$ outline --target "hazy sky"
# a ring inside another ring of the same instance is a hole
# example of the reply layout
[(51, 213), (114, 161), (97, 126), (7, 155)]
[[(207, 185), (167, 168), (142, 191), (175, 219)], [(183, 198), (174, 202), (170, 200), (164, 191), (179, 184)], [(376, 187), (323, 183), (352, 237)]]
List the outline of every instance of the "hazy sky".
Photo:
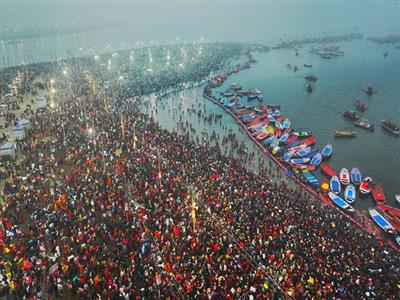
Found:
[(168, 37), (174, 36), (195, 37), (205, 36), (205, 38), (235, 40), (239, 39), (248, 40), (263, 39), (267, 37), (278, 39), (282, 37), (311, 36), (324, 33), (346, 33), (354, 31), (360, 31), (369, 35), (391, 33), (400, 33), (400, 1), (275, 1), (128, 1), (120, 0), (98, 1), (85, 0), (81, 1), (71, 0), (67, 1), (47, 0), (39, 1), (0, 0), (2, 9), (1, 14), (2, 27), (8, 25), (40, 23), (53, 23), (69, 21), (93, 21), (100, 22), (105, 19), (118, 20), (118, 19), (129, 20), (130, 26), (136, 29), (149, 30), (149, 34), (157, 33), (155, 39), (161, 35)]

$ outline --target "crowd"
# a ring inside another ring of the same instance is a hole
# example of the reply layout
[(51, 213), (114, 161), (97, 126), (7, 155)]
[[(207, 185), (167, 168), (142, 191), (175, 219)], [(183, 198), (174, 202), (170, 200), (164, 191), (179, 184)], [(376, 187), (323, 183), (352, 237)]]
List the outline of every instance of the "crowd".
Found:
[(89, 91), (86, 80), (80, 80), (83, 67), (69, 65), (70, 80), (57, 80), (58, 101), (56, 109), (32, 116), (33, 131), (23, 148), (24, 161), (7, 168), (8, 181), (5, 187), (0, 219), (0, 299), (41, 299), (58, 297), (80, 299), (279, 299), (287, 298), (306, 299), (398, 299), (400, 295), (400, 260), (397, 253), (356, 228), (333, 208), (323, 206), (300, 189), (290, 189), (284, 185), (278, 185), (272, 176), (255, 175), (232, 157), (222, 155), (219, 147), (199, 145), (185, 135), (168, 132), (156, 125), (150, 116), (140, 113), (133, 101), (127, 101), (124, 89), (107, 104), (104, 93), (99, 89)]

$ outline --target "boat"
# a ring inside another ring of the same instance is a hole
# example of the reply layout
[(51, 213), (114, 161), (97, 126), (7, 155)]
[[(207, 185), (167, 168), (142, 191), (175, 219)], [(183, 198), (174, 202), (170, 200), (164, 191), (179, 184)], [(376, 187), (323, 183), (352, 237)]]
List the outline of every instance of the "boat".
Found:
[(337, 205), (339, 207), (347, 212), (354, 213), (355, 211), (355, 209), (341, 198), (335, 194), (331, 192), (328, 192), (329, 197), (333, 203)]
[(302, 175), (303, 175), (307, 183), (311, 184), (312, 185), (318, 186), (319, 185), (319, 181), (318, 180), (315, 176), (310, 170), (304, 169), (302, 171)]
[(312, 88), (311, 84), (307, 83), (306, 85), (306, 89), (308, 92), (312, 92), (313, 88)]
[(355, 185), (360, 185), (362, 181), (362, 178), (361, 173), (358, 168), (352, 168), (351, 172), (350, 173), (351, 182)]
[(294, 166), (293, 164), (294, 168), (302, 170), (307, 170), (311, 171), (315, 170), (315, 167), (313, 166), (302, 164), (294, 164)]
[(317, 140), (316, 137), (312, 136), (308, 138), (303, 141), (304, 144), (308, 146), (313, 145), (316, 141)]
[(286, 118), (283, 124), (283, 128), (285, 129), (289, 129), (290, 127), (290, 120)]
[(312, 136), (312, 131), (306, 130), (295, 130), (294, 129), (293, 134), (300, 138), (308, 137)]
[(317, 152), (319, 153), (316, 153), (312, 159), (311, 158), (310, 165), (314, 165), (316, 167), (320, 165), (318, 164), (320, 164), (322, 160), (322, 156), (321, 153)]
[(332, 57), (332, 55), (326, 54), (322, 54), (322, 58), (327, 59), (331, 59)]
[(337, 176), (337, 174), (335, 170), (326, 163), (322, 162), (321, 164), (320, 162), (320, 167), (321, 171), (329, 177)]
[(389, 120), (382, 120), (382, 127), (386, 130), (395, 135), (400, 136), (400, 128), (395, 124)]
[(366, 120), (356, 120), (355, 122), (354, 120), (354, 125), (368, 130), (373, 131), (375, 130), (374, 124), (369, 122)]
[(349, 184), (345, 189), (344, 193), (344, 197), (347, 202), (350, 203), (354, 203), (354, 202), (356, 198), (356, 190), (354, 186), (355, 185)]
[(309, 153), (304, 156), (305, 157), (307, 157), (311, 159), (320, 151), (317, 149), (312, 149)]
[(274, 111), (272, 115), (274, 115), (272, 116), (276, 118), (279, 117), (281, 114), (280, 109), (279, 111), (278, 109)]
[(266, 127), (266, 131), (273, 135), (275, 134), (275, 128), (273, 126), (269, 125)]
[(267, 118), (268, 119), (270, 123), (275, 123), (276, 122), (275, 118), (271, 115), (268, 115)]
[(370, 185), (372, 181), (372, 178), (369, 177), (365, 177), (361, 183), (359, 189), (362, 194), (368, 194), (371, 192), (371, 188)]
[(304, 64), (304, 67), (311, 68), (312, 68), (312, 65), (310, 64)]
[(373, 182), (370, 185), (371, 192), (373, 199), (377, 202), (384, 202), (385, 200), (385, 196), (381, 187), (377, 183)]
[(356, 113), (355, 111), (349, 111), (347, 110), (343, 112), (344, 117), (345, 117), (353, 121), (359, 120), (360, 118)]
[(396, 194), (395, 197), (396, 201), (400, 204), (400, 194)]
[(289, 69), (291, 69), (292, 68), (290, 62), (289, 65), (288, 63), (286, 67)]
[(357, 133), (357, 131), (351, 131), (341, 130), (337, 130), (335, 133), (335, 137), (356, 137)]
[(284, 134), (279, 138), (279, 142), (281, 143), (285, 143), (287, 140), (289, 136), (289, 135), (290, 134), (286, 133)]
[(295, 152), (291, 151), (288, 152), (287, 152), (283, 155), (283, 159), (286, 163), (289, 162), (289, 161), (293, 156)]
[(357, 100), (355, 104), (357, 109), (360, 111), (364, 112), (366, 110), (365, 105), (364, 103), (359, 100)]
[(387, 232), (388, 232), (392, 233), (394, 230), (393, 226), (385, 219), (377, 209), (373, 208), (369, 208), (369, 213), (371, 217), (380, 228)]
[(326, 194), (327, 193), (329, 192), (329, 186), (328, 182), (324, 179), (322, 179), (321, 184), (321, 191)]
[(395, 208), (388, 205), (382, 204), (377, 204), (377, 207), (381, 210), (386, 211), (384, 212), (389, 212), (394, 216), (400, 219), (400, 209)]
[(365, 91), (367, 95), (371, 95), (375, 92), (374, 91), (371, 85), (368, 84), (366, 90)]
[(305, 76), (305, 79), (309, 81), (316, 81), (318, 78), (316, 76), (312, 75), (309, 75)]
[(229, 88), (234, 91), (238, 91), (242, 89), (242, 87), (237, 83), (234, 83), (230, 84)]
[(385, 57), (389, 56), (388, 55), (388, 52), (386, 52), (382, 55)]
[(349, 184), (350, 180), (350, 174), (347, 168), (342, 168), (339, 174), (340, 182), (345, 185)]
[(307, 147), (305, 144), (300, 144), (295, 146), (294, 146), (288, 149), (290, 151), (292, 151), (296, 153), (297, 152)]
[(292, 143), (296, 141), (297, 140), (297, 136), (293, 135), (291, 135), (288, 139), (285, 144), (287, 144), (287, 145)]
[(272, 143), (272, 141), (276, 138), (274, 135), (264, 140), (263, 143), (267, 145), (271, 143)]
[(326, 158), (331, 156), (333, 152), (333, 146), (330, 144), (326, 144), (328, 145), (325, 145), (322, 149), (321, 153), (323, 158)]
[(311, 151), (311, 146), (310, 148), (309, 146), (305, 148), (300, 150), (299, 151), (295, 153), (295, 156), (303, 157)]
[(333, 176), (330, 180), (330, 189), (333, 193), (338, 194), (340, 193), (341, 189), (341, 185), (338, 177), (337, 176)]
[(293, 159), (290, 159), (290, 163), (295, 164), (302, 164), (307, 163), (311, 160), (308, 158), (297, 158)]
[(257, 141), (258, 140), (262, 140), (266, 139), (269, 135), (270, 134), (266, 132), (262, 132), (262, 133), (256, 136)]

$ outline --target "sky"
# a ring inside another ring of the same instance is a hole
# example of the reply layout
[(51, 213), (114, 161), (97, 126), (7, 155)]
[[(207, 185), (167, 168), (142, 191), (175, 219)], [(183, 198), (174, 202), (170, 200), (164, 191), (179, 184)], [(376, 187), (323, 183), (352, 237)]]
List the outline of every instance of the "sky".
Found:
[(321, 35), (325, 33), (329, 34), (346, 33), (357, 31), (370, 35), (377, 35), (395, 33), (400, 33), (400, 1), (233, 1), (218, 0), (214, 1), (133, 1), (119, 0), (97, 1), (85, 0), (81, 1), (35, 0), (26, 1), (12, 0), (0, 0), (2, 30), (7, 26), (28, 25), (40, 23), (47, 23), (51, 24), (67, 22), (102, 22), (103, 20), (124, 21), (126, 25), (136, 30), (141, 29), (156, 39), (162, 37), (182, 36), (189, 38), (197, 38), (201, 36), (212, 39), (233, 40), (259, 40)]

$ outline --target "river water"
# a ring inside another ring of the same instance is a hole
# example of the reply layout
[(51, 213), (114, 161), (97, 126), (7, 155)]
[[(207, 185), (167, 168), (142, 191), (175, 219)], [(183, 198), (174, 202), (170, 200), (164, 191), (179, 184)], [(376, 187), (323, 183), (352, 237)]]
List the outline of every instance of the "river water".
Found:
[[(379, 45), (364, 41), (353, 41), (334, 44), (340, 45), (345, 53), (345, 56), (327, 60), (308, 52), (309, 46), (299, 49), (299, 56), (295, 56), (294, 50), (275, 50), (254, 56), (259, 61), (248, 69), (233, 75), (218, 89), (214, 91), (214, 95), (228, 87), (230, 83), (237, 82), (245, 89), (252, 87), (260, 88), (264, 96), (263, 103), (280, 104), (282, 113), (292, 121), (292, 128), (306, 128), (312, 130), (317, 138), (316, 147), (320, 148), (329, 143), (333, 143), (334, 153), (328, 163), (338, 171), (344, 167), (349, 168), (358, 167), (364, 176), (370, 176), (383, 187), (388, 203), (395, 205), (394, 194), (400, 193), (400, 138), (389, 134), (381, 128), (381, 119), (390, 118), (400, 125), (400, 51), (395, 49), (393, 45)], [(164, 127), (170, 130), (175, 130), (179, 119), (179, 103), (182, 102), (181, 110), (186, 113), (181, 117), (200, 132), (216, 132), (223, 136), (230, 127), (240, 140), (244, 141), (251, 151), (255, 149), (251, 140), (240, 131), (234, 119), (225, 113), (221, 108), (202, 98), (202, 88), (197, 88), (163, 99), (153, 99), (152, 103), (146, 110), (157, 107), (157, 113), (153, 112), (154, 118)], [(376, 128), (374, 132), (354, 127), (352, 122), (343, 117), (342, 112), (346, 109), (355, 110), (354, 102), (357, 98), (366, 104), (367, 110), (358, 114), (374, 123)], [(196, 108), (205, 106), (206, 114), (212, 113), (223, 114), (222, 124), (226, 125), (226, 129), (217, 124), (208, 125), (185, 111), (192, 106)], [(304, 74), (315, 74), (319, 79), (314, 85), (314, 92), (308, 93), (305, 89)], [(334, 138), (334, 132), (339, 129), (357, 129), (357, 138)], [(356, 200), (355, 207), (366, 209), (374, 204), (370, 197)], [(370, 97), (365, 94), (364, 89), (370, 82), (378, 92)], [(300, 67), (296, 73), (286, 67), (288, 63)], [(248, 102), (244, 97), (242, 102), (248, 105), (258, 105), (258, 101)], [(303, 64), (311, 64), (313, 68), (304, 68)], [(383, 52), (388, 52), (388, 56), (384, 59)], [(317, 175), (322, 176), (317, 170)]]

